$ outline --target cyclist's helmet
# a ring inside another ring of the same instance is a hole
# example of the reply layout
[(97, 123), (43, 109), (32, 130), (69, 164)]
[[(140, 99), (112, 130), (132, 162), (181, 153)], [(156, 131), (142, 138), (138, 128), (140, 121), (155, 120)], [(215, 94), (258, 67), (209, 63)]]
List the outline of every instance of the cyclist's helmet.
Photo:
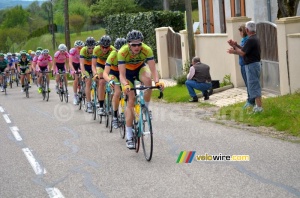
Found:
[(21, 57), (23, 55), (27, 55), (27, 52), (23, 50), (23, 51), (20, 52)]
[(95, 47), (96, 45), (97, 47), (100, 43), (100, 41), (96, 41)]
[(42, 49), (42, 54), (49, 54), (49, 50), (48, 49), (44, 49), (43, 51)]
[(4, 54), (2, 53), (0, 53), (0, 57), (4, 57)]
[(8, 56), (12, 56), (12, 53), (8, 52), (7, 55)]
[(96, 44), (96, 42), (94, 38), (92, 37), (88, 37), (86, 40), (86, 44), (85, 42), (86, 46), (90, 47), (94, 47)]
[(84, 47), (84, 45), (85, 45), (83, 41), (79, 40), (76, 40), (74, 43), (74, 47)]
[(132, 30), (131, 32), (128, 32), (127, 37), (127, 42), (130, 42), (135, 40), (139, 40), (143, 41), (144, 38), (142, 33), (140, 31), (136, 30)]
[(37, 50), (35, 54), (37, 55), (35, 56), (40, 56), (42, 52), (41, 50)]
[(114, 46), (118, 51), (123, 45), (127, 43), (127, 40), (124, 38), (117, 38), (115, 41)]
[(58, 50), (61, 51), (67, 51), (67, 48), (65, 44), (61, 44), (58, 46)]
[(16, 56), (15, 52), (14, 54), (13, 52), (12, 56)]
[(111, 45), (111, 40), (110, 36), (106, 35), (102, 36), (100, 39), (100, 43), (99, 43), (101, 46), (108, 47)]
[(28, 50), (28, 54), (31, 54), (31, 51), (33, 50)]
[(35, 55), (35, 52), (33, 51), (31, 51), (31, 55)]
[(44, 49), (41, 47), (37, 47), (37, 51), (38, 50), (42, 51)]

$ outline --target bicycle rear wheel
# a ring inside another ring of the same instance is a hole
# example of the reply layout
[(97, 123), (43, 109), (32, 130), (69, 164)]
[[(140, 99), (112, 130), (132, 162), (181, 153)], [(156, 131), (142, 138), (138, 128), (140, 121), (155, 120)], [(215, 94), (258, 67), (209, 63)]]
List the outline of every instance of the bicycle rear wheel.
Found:
[(9, 79), (10, 88), (12, 88), (13, 81), (12, 80), (12, 74), (10, 74)]
[(125, 124), (125, 118), (124, 113), (122, 113), (120, 114), (119, 115), (118, 121), (119, 120), (118, 122), (120, 123), (118, 123), (120, 135), (123, 140), (125, 137), (125, 133), (126, 129)]
[(141, 124), (141, 134), (142, 144), (144, 155), (147, 161), (150, 161), (152, 157), (153, 149), (153, 136), (151, 120), (149, 116), (149, 112), (147, 107), (143, 106), (141, 110), (142, 112), (142, 119), (140, 120)]
[(140, 152), (139, 151), (140, 145), (140, 137), (138, 135), (139, 131), (138, 122), (137, 123), (135, 118), (134, 117), (133, 126), (133, 140), (135, 148), (136, 153)]
[(44, 92), (45, 90), (45, 97), (47, 102), (49, 99), (49, 86), (46, 80), (45, 83), (46, 81), (45, 85), (44, 89), (45, 88)]

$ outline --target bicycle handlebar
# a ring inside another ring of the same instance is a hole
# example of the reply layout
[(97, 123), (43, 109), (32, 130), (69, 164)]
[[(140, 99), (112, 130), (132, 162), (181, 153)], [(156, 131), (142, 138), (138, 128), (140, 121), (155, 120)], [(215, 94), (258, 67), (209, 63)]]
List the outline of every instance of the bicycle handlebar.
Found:
[(162, 90), (160, 86), (142, 86), (138, 87), (130, 88), (130, 90), (139, 90), (154, 89), (159, 89), (160, 91), (160, 96), (159, 94), (158, 99), (162, 99), (163, 98), (163, 94)]

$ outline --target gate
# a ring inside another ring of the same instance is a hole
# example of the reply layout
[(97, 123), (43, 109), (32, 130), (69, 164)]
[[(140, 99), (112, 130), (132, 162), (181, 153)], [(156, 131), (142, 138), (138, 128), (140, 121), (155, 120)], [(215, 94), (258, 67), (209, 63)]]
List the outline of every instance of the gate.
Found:
[(182, 58), (181, 45), (181, 38), (179, 33), (175, 33), (171, 28), (169, 28), (167, 34), (167, 46), (168, 52), (169, 66), (169, 71), (170, 77), (177, 77), (183, 74)]
[(277, 33), (277, 29), (276, 24), (275, 24), (268, 22), (261, 22), (256, 24), (256, 33), (259, 40), (260, 40), (261, 54), (262, 69), (261, 76), (261, 85), (263, 90), (266, 91), (276, 93), (276, 94), (280, 94), (280, 82), (279, 67), (278, 56)]

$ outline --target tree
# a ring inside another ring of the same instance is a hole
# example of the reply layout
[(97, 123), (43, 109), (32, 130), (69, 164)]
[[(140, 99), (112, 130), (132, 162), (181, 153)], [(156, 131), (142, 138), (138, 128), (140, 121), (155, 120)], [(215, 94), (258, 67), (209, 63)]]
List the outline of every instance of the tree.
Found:
[(99, 0), (97, 3), (92, 5), (91, 8), (92, 16), (95, 15), (96, 15), (99, 17), (105, 17), (106, 15), (122, 13), (128, 13), (132, 12), (132, 13), (140, 11), (138, 7), (135, 3), (135, 0)]
[(71, 15), (70, 18), (70, 25), (74, 31), (75, 31), (77, 35), (80, 35), (80, 33), (84, 26), (85, 19), (80, 15)]
[(23, 26), (27, 24), (28, 24), (28, 19), (29, 13), (20, 6), (17, 6), (13, 8), (6, 11), (5, 13), (5, 17), (3, 22), (2, 23), (2, 27), (5, 28), (12, 28), (18, 26), (18, 25)]
[[(162, 5), (162, 1), (160, 0), (135, 0), (135, 3), (140, 6), (146, 9), (147, 10), (161, 10), (163, 6)], [(166, 1), (168, 0), (163, 0)]]
[(195, 55), (194, 37), (193, 33), (192, 16), (192, 9), (191, 0), (185, 0), (186, 15), (187, 25), (188, 38), (189, 50), (189, 58), (191, 64), (192, 60), (192, 59)]
[(299, 3), (300, 0), (279, 0), (277, 1), (278, 5), (278, 9), (279, 7), (277, 14), (277, 18), (287, 17), (296, 16), (297, 12), (297, 10)]

